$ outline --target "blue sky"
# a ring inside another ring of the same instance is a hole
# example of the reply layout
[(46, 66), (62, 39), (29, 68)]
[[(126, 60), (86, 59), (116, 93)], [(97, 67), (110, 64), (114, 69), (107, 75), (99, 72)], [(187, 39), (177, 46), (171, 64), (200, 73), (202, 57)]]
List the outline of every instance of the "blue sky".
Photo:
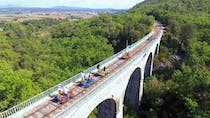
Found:
[(28, 7), (47, 7), (47, 8), (55, 6), (68, 6), (79, 7), (96, 8), (108, 8), (125, 9), (130, 8), (136, 4), (144, 0), (0, 0), (0, 6), (17, 5), (17, 6)]

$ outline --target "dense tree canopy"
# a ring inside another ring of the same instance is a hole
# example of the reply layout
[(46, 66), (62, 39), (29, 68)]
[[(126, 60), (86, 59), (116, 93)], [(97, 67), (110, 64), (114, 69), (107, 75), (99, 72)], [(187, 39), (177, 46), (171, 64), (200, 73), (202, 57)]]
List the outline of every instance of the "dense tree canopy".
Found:
[[(210, 116), (210, 56), (210, 38), (208, 32), (210, 28), (210, 2), (207, 0), (161, 0), (146, 0), (146, 1), (135, 6), (130, 12), (140, 12), (140, 13), (154, 16), (156, 20), (158, 20), (165, 25), (167, 31), (166, 32), (162, 40), (161, 50), (160, 55), (155, 58), (155, 65), (154, 76), (149, 79), (150, 80), (145, 80), (143, 100), (141, 106), (140, 117), (159, 117), (163, 118), (174, 117), (184, 118), (182, 117), (197, 118), (206, 118)], [(161, 63), (166, 66), (164, 68), (158, 65)], [(171, 65), (166, 65), (169, 61)]]
[[(86, 68), (87, 68), (104, 59), (113, 54), (113, 48), (108, 44), (108, 40), (102, 37), (100, 38), (94, 36), (90, 34), (85, 36), (76, 37), (58, 37), (54, 38), (50, 37), (41, 37), (41, 31), (46, 29), (34, 30), (30, 28), (28, 24), (26, 25), (16, 22), (6, 22), (3, 26), (3, 32), (0, 32), (0, 58), (0, 70), (1, 75), (0, 80), (0, 92), (1, 96), (0, 105), (0, 109), (2, 110), (9, 107), (21, 102), (46, 89), (70, 77)], [(30, 27), (32, 26), (36, 28), (40, 27), (35, 25), (30, 24)]]
[(134, 12), (130, 13), (125, 12), (120, 14), (102, 14), (91, 19), (87, 20), (67, 21), (69, 20), (55, 20), (51, 19), (33, 20), (25, 21), (22, 23), (16, 21), (2, 22), (0, 24), (1, 31), (0, 32), (0, 112), (31, 97), (67, 79), (89, 67), (103, 60), (124, 48), (126, 40), (128, 40), (130, 44), (136, 41), (150, 31), (154, 22), (154, 18), (149, 16), (139, 14)]

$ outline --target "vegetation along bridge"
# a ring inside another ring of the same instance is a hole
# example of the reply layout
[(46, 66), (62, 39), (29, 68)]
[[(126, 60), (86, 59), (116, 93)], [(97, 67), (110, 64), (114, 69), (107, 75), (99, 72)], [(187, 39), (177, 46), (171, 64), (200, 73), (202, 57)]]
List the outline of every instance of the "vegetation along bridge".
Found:
[[(32, 98), (1, 113), (0, 114), (0, 118), (4, 118), (8, 117), (15, 118), (49, 118), (53, 117), (70, 118), (84, 118), (88, 117), (93, 110), (97, 107), (97, 113), (98, 117), (103, 118), (123, 118), (123, 105), (129, 106), (134, 109), (138, 108), (142, 96), (143, 88), (143, 82), (144, 78), (152, 74), (153, 62), (154, 55), (158, 53), (160, 45), (161, 38), (163, 34), (163, 28), (160, 23), (155, 23), (154, 28), (151, 32), (135, 43), (129, 46), (125, 49), (121, 51), (107, 59), (84, 71), (84, 73), (80, 73), (73, 77), (33, 97)], [(58, 89), (60, 89), (63, 88), (67, 91), (70, 96), (67, 100), (67, 95), (63, 93), (63, 96), (58, 96)], [(89, 76), (88, 80), (82, 80), (84, 74)], [(97, 65), (101, 65), (98, 70)], [(53, 99), (50, 95), (55, 95)], [(104, 72), (103, 67), (106, 67)], [(62, 104), (55, 103), (57, 102)]]

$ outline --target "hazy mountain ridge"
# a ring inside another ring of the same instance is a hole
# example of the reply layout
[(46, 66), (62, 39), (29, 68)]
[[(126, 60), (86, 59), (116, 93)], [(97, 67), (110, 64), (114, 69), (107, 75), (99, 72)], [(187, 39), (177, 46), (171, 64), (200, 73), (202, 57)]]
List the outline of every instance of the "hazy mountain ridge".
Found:
[(89, 12), (95, 12), (99, 13), (103, 12), (116, 13), (122, 12), (127, 10), (125, 9), (114, 9), (110, 8), (96, 9), (90, 8), (76, 7), (60, 6), (56, 6), (51, 8), (47, 8), (31, 7), (22, 7), (10, 5), (6, 6), (0, 6), (0, 12), (22, 12), (26, 11), (35, 12), (55, 12), (53, 11), (62, 12), (76, 11)]

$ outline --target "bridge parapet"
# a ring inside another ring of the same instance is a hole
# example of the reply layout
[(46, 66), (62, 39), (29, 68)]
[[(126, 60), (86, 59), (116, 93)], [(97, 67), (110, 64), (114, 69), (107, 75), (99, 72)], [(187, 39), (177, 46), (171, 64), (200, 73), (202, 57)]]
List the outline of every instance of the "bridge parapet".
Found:
[(132, 50), (145, 41), (151, 37), (154, 33), (154, 31), (151, 31), (150, 33), (146, 35), (140, 40), (139, 40), (131, 45), (129, 47), (130, 50)]

